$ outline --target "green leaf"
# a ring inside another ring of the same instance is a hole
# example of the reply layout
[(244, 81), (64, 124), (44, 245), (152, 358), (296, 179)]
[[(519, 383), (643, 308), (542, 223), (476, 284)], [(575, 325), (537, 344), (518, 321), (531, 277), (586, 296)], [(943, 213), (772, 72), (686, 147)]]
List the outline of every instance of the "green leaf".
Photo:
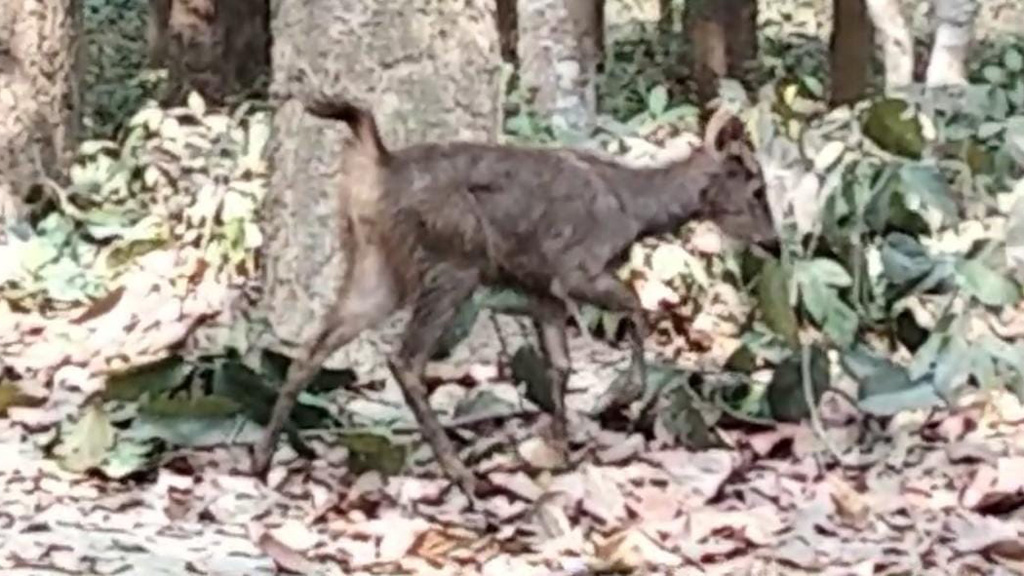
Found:
[(321, 368), (307, 386), (305, 390), (311, 394), (325, 394), (352, 385), (357, 379), (356, 373), (351, 369), (346, 368), (334, 370), (336, 369)]
[(899, 233), (891, 233), (886, 238), (880, 252), (884, 272), (887, 279), (897, 286), (902, 286), (912, 283), (926, 275), (935, 266), (935, 262), (928, 254), (924, 247), (915, 239), (905, 234)]
[(924, 139), (920, 122), (917, 117), (907, 115), (909, 105), (904, 101), (896, 99), (885, 99), (877, 102), (866, 111), (863, 120), (863, 133), (885, 151), (915, 159), (920, 158), (924, 145)]
[(1017, 345), (1011, 344), (989, 333), (980, 338), (976, 345), (984, 350), (993, 357), (1011, 367), (1024, 377), (1024, 347)]
[(62, 468), (77, 473), (82, 473), (98, 466), (104, 461), (110, 448), (114, 445), (116, 432), (101, 404), (96, 401), (86, 406), (79, 420), (71, 426), (70, 430), (63, 432), (53, 452)]
[(520, 347), (513, 356), (510, 362), (512, 377), (515, 382), (524, 382), (526, 386), (526, 397), (547, 412), (553, 412), (554, 408), (553, 394), (546, 368), (546, 363), (539, 352), (531, 345), (527, 344)]
[(936, 356), (932, 374), (933, 383), (932, 387), (940, 394), (948, 398), (959, 388), (966, 383), (969, 374), (968, 370), (972, 361), (972, 348), (960, 334), (955, 333), (950, 336), (940, 354)]
[(830, 307), (823, 327), (824, 331), (836, 345), (846, 348), (854, 343), (859, 325), (859, 319), (855, 311), (844, 302), (837, 298)]
[(511, 117), (506, 120), (506, 131), (512, 134), (527, 138), (533, 138), (536, 133), (532, 122), (528, 116), (524, 114), (519, 114), (519, 115)]
[(158, 453), (151, 442), (141, 442), (130, 439), (119, 439), (107, 455), (104, 461), (100, 466), (100, 471), (108, 478), (116, 480), (124, 479), (134, 474), (145, 471), (156, 465), (156, 457)]
[(923, 409), (942, 406), (943, 402), (930, 384), (926, 383), (919, 383), (909, 388), (894, 392), (874, 395), (863, 400), (859, 404), (860, 409), (875, 416), (891, 416), (906, 410)]
[(453, 416), (457, 418), (467, 416), (497, 415), (510, 414), (515, 410), (516, 407), (490, 390), (484, 389), (479, 389), (457, 403), (453, 412)]
[(765, 262), (758, 280), (757, 291), (759, 302), (759, 307), (769, 328), (785, 340), (794, 349), (799, 346), (797, 318), (789, 303), (789, 294), (788, 279), (784, 269), (776, 260), (770, 259)]
[(821, 81), (817, 78), (811, 75), (803, 74), (800, 79), (804, 87), (816, 98), (820, 99), (824, 97), (824, 87)]
[(1009, 306), (1017, 303), (1021, 297), (1021, 290), (1019, 286), (1007, 277), (994, 271), (978, 259), (964, 259), (957, 262), (955, 266), (957, 283), (966, 292), (984, 304), (990, 306)]
[[(792, 354), (777, 366), (769, 383), (766, 397), (773, 417), (779, 421), (790, 422), (797, 422), (810, 416), (809, 406), (804, 394), (801, 359), (801, 354)], [(811, 388), (814, 397), (810, 400), (816, 405), (830, 385), (829, 361), (825, 352), (815, 345), (811, 348), (810, 363)]]
[(837, 292), (811, 275), (810, 277), (801, 278), (800, 283), (800, 288), (801, 300), (814, 321), (817, 325), (822, 325), (828, 316), (833, 305), (836, 304), (839, 297)]
[(626, 318), (626, 314), (602, 311), (599, 318), (599, 325), (603, 332), (605, 338), (612, 339), (618, 332), (620, 327)]
[(654, 116), (659, 116), (665, 112), (668, 102), (668, 93), (666, 88), (662, 85), (658, 85), (653, 88), (649, 94), (648, 99), (648, 111)]
[(852, 278), (843, 266), (834, 260), (823, 258), (814, 258), (816, 259), (799, 261), (795, 264), (796, 269), (794, 273), (801, 281), (814, 281), (830, 287), (848, 287), (852, 285)]
[(259, 367), (261, 374), (270, 380), (276, 385), (283, 383), (286, 377), (288, 369), (293, 361), (293, 359), (289, 357), (272, 350), (264, 349), (261, 353), (260, 363)]
[(1004, 54), (1003, 59), (1003, 63), (1006, 68), (1007, 69), (1013, 72), (1020, 72), (1024, 67), (1024, 58), (1019, 50), (1015, 48), (1009, 48)]
[(157, 418), (217, 419), (233, 417), (241, 412), (242, 408), (238, 403), (229, 398), (216, 395), (211, 395), (193, 398), (179, 397), (161, 397), (152, 399), (140, 406), (140, 413)]
[(146, 392), (155, 395), (179, 386), (192, 371), (194, 367), (188, 364), (179, 356), (171, 356), (151, 363), (114, 374), (108, 377), (103, 397), (108, 400), (135, 401)]
[(724, 366), (726, 370), (745, 373), (749, 374), (756, 369), (756, 356), (747, 345), (740, 345), (729, 357)]
[(386, 476), (392, 476), (401, 473), (407, 454), (407, 447), (393, 444), (388, 438), (380, 435), (368, 433), (360, 433), (356, 434), (343, 434), (339, 442), (349, 450), (348, 467), (355, 474), (360, 474), (367, 471), (377, 471)]
[(957, 218), (957, 207), (952, 196), (952, 192), (946, 179), (935, 165), (921, 163), (907, 163), (902, 166), (899, 173), (904, 193), (909, 194), (919, 199), (923, 203), (939, 210), (946, 219), (951, 220)]
[[(266, 425), (277, 396), (277, 388), (267, 385), (263, 376), (236, 359), (218, 363), (213, 373), (212, 384), (213, 393), (231, 400), (240, 406), (247, 418), (260, 425)], [(287, 426), (305, 429), (323, 427), (332, 420), (321, 408), (299, 401), (294, 408)], [(272, 375), (267, 376), (276, 384), (282, 382)]]
[(984, 122), (979, 126), (977, 134), (979, 139), (986, 140), (1002, 132), (1005, 128), (1005, 124), (1002, 122)]
[(1020, 249), (1024, 248), (1024, 195), (1021, 195), (1013, 204), (1008, 215), (1006, 226), (1005, 241), (1007, 249)]
[(858, 399), (863, 400), (883, 394), (890, 394), (907, 390), (915, 386), (906, 369), (883, 357), (877, 355), (864, 346), (860, 345), (843, 353), (840, 357), (840, 362), (844, 370), (859, 384), (858, 393)]
[(530, 301), (528, 297), (520, 291), (512, 289), (504, 289), (482, 288), (475, 292), (473, 298), (479, 307), (506, 314), (521, 315), (528, 315), (531, 311)]
[(993, 65), (987, 65), (982, 70), (982, 74), (989, 83), (996, 85), (1000, 85), (1006, 82), (1006, 71), (1001, 67)]
[(924, 378), (931, 373), (939, 354), (946, 345), (950, 338), (948, 331), (948, 326), (944, 327), (936, 327), (915, 353), (908, 367), (908, 371), (912, 379), (917, 380)]

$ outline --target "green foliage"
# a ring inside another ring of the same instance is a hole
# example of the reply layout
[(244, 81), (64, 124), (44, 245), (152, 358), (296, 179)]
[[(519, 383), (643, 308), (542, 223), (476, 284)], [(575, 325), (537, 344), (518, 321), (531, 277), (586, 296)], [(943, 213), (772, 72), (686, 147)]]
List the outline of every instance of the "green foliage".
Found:
[(35, 307), (46, 302), (85, 302), (101, 297), (138, 256), (162, 247), (190, 246), (208, 267), (244, 274), (253, 269), (255, 254), (263, 239), (255, 218), (266, 188), (267, 169), (264, 153), (269, 136), (269, 115), (246, 104), (231, 114), (207, 111), (201, 99), (193, 94), (187, 107), (163, 109), (151, 105), (132, 116), (118, 141), (90, 140), (83, 142), (70, 173), (71, 186), (62, 188), (52, 183), (49, 189), (57, 209), (44, 216), (33, 228), (14, 229), (12, 242), (0, 249), (5, 262), (0, 271), (0, 284), (4, 297)]
[[(91, 403), (76, 421), (64, 423), (51, 454), (67, 469), (78, 472), (96, 470), (112, 478), (120, 478), (144, 471), (167, 445), (197, 445), (227, 434), (238, 427), (239, 417), (266, 425), (290, 360), (270, 352), (255, 355), (255, 369), (244, 362), (237, 352), (229, 348), (216, 354), (190, 359), (174, 356), (111, 374), (101, 397)], [(287, 439), (298, 453), (311, 457), (314, 452), (300, 439), (299, 430), (329, 427), (336, 421), (332, 415), (309, 397), (307, 393), (326, 393), (349, 382), (351, 378), (343, 372), (324, 369), (318, 375), (315, 382), (300, 399), (284, 429)], [(405, 460), (401, 448), (378, 448), (358, 456), (364, 464), (375, 466), (378, 459), (382, 470), (391, 470)], [(12, 388), (8, 405), (31, 405), (33, 399), (25, 399)], [(118, 410), (117, 426), (106, 406), (131, 405), (130, 411)], [(364, 444), (373, 440), (350, 439), (360, 449), (370, 450)], [(0, 403), (5, 399), (5, 389), (0, 386)]]
[[(722, 98), (744, 111), (763, 163), (789, 178), (781, 191), (793, 207), (782, 224), (786, 245), (781, 260), (762, 260), (745, 278), (756, 294), (758, 319), (729, 365), (749, 371), (765, 362), (776, 369), (763, 406), (748, 403), (758, 414), (791, 420), (806, 416), (799, 346), (810, 337), (822, 342), (812, 355), (812, 386), (818, 396), (830, 380), (824, 349), (838, 350), (842, 368), (863, 383), (860, 400), (864, 410), (878, 414), (948, 400), (966, 384), (1001, 385), (1024, 391), (1024, 376), (1012, 345), (989, 332), (967, 331), (952, 318), (986, 314), (1021, 303), (1021, 269), (1012, 267), (1010, 254), (1024, 247), (1024, 141), (1024, 47), (1018, 42), (994, 48), (972, 63), (972, 84), (962, 97), (941, 91), (913, 93), (903, 98), (880, 97), (830, 111), (825, 102), (825, 49), (809, 39), (824, 20), (813, 2), (796, 3), (793, 14), (762, 14), (761, 63), (767, 84), (753, 103), (735, 82), (722, 82)], [(617, 44), (610, 49), (601, 81), (602, 111), (595, 131), (580, 144), (619, 154), (636, 148), (638, 141), (668, 126), (688, 126), (698, 111), (680, 101), (681, 84), (662, 73), (664, 63), (680, 56), (664, 43), (638, 41)], [(588, 327), (613, 337), (621, 318), (584, 306)], [(936, 316), (932, 325), (908, 324), (907, 307), (925, 307)], [(555, 142), (557, 135), (519, 130), (519, 138)], [(887, 358), (910, 356), (913, 370)], [(889, 349), (866, 343), (894, 342)], [(696, 278), (689, 268), (681, 276)]]
[(165, 71), (146, 68), (147, 42), (146, 35), (148, 4), (145, 0), (86, 0), (83, 5), (83, 34), (86, 48), (85, 63), (82, 80), (82, 101), (84, 125), (87, 135), (92, 138), (113, 138), (126, 121), (141, 108), (147, 99), (155, 95), (165, 81)]
[[(938, 92), (897, 99), (868, 100), (854, 106), (805, 117), (803, 123), (794, 124), (773, 101), (780, 93), (770, 91), (754, 112), (762, 149), (776, 168), (788, 169), (800, 183), (810, 182), (811, 197), (821, 208), (818, 218), (804, 219), (795, 212), (785, 228), (789, 231), (782, 262), (763, 266), (758, 286), (759, 307), (767, 327), (791, 347), (789, 355), (777, 367), (768, 395), (771, 405), (797, 407), (794, 380), (783, 376), (795, 372), (796, 334), (817, 333), (839, 352), (843, 369), (861, 383), (861, 408), (878, 415), (950, 400), (966, 385), (1006, 385), (1018, 390), (1023, 374), (1013, 358), (1000, 354), (1014, 346), (977, 327), (967, 331), (964, 318), (991, 314), (990, 310), (1020, 305), (1022, 289), (1006, 255), (1010, 237), (1000, 234), (1001, 221), (1013, 220), (1014, 183), (1021, 177), (1022, 165), (1013, 155), (1013, 139), (1001, 142), (999, 136), (1016, 128), (1017, 99), (1006, 82), (970, 86), (964, 98)], [(875, 348), (866, 343), (884, 341), (864, 335), (890, 335), (908, 304), (932, 310), (937, 320), (910, 343), (897, 340), (894, 349)], [(912, 357), (909, 369), (885, 358), (899, 354), (902, 346)], [(970, 141), (974, 151), (965, 155), (964, 141)], [(788, 298), (794, 285), (797, 299)], [(804, 201), (794, 193), (794, 205)]]

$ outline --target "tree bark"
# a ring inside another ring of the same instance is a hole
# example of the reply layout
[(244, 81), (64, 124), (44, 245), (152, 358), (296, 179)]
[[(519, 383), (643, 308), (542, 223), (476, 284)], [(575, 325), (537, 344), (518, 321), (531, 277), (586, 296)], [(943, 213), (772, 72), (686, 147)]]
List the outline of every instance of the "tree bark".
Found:
[(899, 0), (866, 0), (869, 15), (882, 47), (885, 70), (885, 93), (889, 95), (896, 94), (910, 85), (913, 81), (914, 61), (913, 44), (910, 29), (902, 13)]
[(24, 215), (25, 201), (44, 176), (60, 181), (71, 161), (78, 130), (76, 82), (82, 57), (79, 42), (81, 27), (81, 5), (75, 0), (7, 0), (0, 11), (0, 223), (6, 224)]
[(152, 62), (167, 65), (169, 73), (169, 88), (163, 99), (166, 104), (180, 104), (191, 90), (196, 90), (210, 103), (221, 104), (233, 97), (260, 93), (270, 68), (269, 0), (150, 0), (150, 57)]
[[(280, 1), (272, 21), (273, 43), (272, 99), (281, 103), (275, 114), (271, 151), (274, 170), (264, 211), (263, 310), (273, 332), (264, 344), (288, 355), (303, 345), (322, 324), (322, 316), (348, 266), (341, 241), (339, 213), (345, 199), (339, 158), (345, 154), (348, 130), (339, 123), (326, 122), (305, 114), (294, 97), (317, 92), (346, 98), (372, 109), (386, 145), (393, 148), (419, 142), (453, 140), (496, 141), (500, 130), (499, 102), (501, 61), (495, 3), (490, 0), (435, 1), (431, 0), (308, 0), (304, 2)], [(345, 350), (360, 352), (351, 363), (343, 350), (327, 365), (367, 366), (377, 355), (377, 348), (364, 344), (397, 326), (390, 322), (378, 331), (370, 331)], [(383, 362), (374, 362), (370, 372), (384, 366)]]
[(658, 0), (659, 10), (659, 14), (658, 27), (659, 33), (663, 38), (668, 39), (670, 34), (673, 32), (673, 17), (672, 0)]
[(574, 130), (587, 131), (595, 124), (597, 108), (596, 84), (598, 68), (602, 58), (604, 35), (604, 0), (518, 0), (520, 79), (523, 86), (536, 92), (532, 103), (536, 110), (551, 117), (552, 124)]
[(717, 96), (719, 79), (726, 77), (744, 80), (746, 76), (746, 66), (756, 58), (758, 49), (756, 30), (757, 4), (755, 0), (692, 0), (688, 3), (685, 15), (685, 29), (690, 38), (693, 49), (692, 67), (697, 85), (698, 100), (703, 104)]
[(936, 27), (934, 39), (926, 75), (926, 84), (930, 87), (946, 85), (967, 85), (966, 63), (972, 39), (974, 21), (978, 10), (977, 0), (932, 0)]
[(171, 4), (171, 0), (149, 0), (149, 7), (147, 25), (148, 58), (150, 67), (155, 68), (163, 67), (166, 62), (169, 38), (168, 31)]
[(514, 64), (518, 63), (517, 47), (518, 39), (518, 24), (516, 0), (497, 0), (497, 13), (496, 13), (500, 43), (501, 54), (504, 61)]
[(830, 51), (831, 71), (831, 101), (833, 105), (847, 104), (862, 99), (866, 94), (869, 83), (873, 50), (873, 31), (864, 0), (834, 0), (833, 28)]

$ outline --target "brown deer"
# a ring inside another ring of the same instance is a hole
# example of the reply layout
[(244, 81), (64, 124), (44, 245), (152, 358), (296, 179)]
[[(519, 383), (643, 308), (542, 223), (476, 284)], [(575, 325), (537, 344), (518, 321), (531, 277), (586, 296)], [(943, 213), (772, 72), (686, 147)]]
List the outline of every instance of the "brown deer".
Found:
[(356, 139), (344, 156), (343, 232), (350, 265), (337, 298), (312, 346), (292, 364), (254, 458), (253, 473), (265, 477), (280, 432), (301, 390), (334, 351), (407, 304), (413, 310), (399, 348), (387, 361), (445, 474), (472, 498), (476, 481), (459, 457), (428, 402), (423, 374), (434, 347), (460, 307), (480, 285), (515, 288), (528, 296), (552, 383), (554, 400), (553, 435), (562, 450), (566, 446), (565, 389), (570, 367), (565, 327), (570, 299), (630, 315), (631, 381), (634, 387), (643, 387), (645, 372), (642, 345), (647, 329), (637, 295), (613, 273), (633, 242), (643, 235), (674, 230), (688, 221), (708, 218), (733, 238), (763, 244), (777, 239), (765, 193), (765, 182), (739, 119), (720, 110), (708, 121), (703, 145), (684, 160), (662, 166), (638, 168), (576, 150), (458, 142), (419, 144), (392, 151), (384, 146), (371, 113), (351, 103), (317, 100), (304, 104), (312, 115), (347, 122)]

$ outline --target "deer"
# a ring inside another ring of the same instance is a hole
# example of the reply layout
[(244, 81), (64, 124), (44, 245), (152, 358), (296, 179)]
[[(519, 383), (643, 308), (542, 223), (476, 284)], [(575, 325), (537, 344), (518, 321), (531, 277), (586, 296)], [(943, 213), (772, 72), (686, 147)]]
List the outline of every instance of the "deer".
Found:
[(348, 100), (317, 97), (303, 100), (304, 109), (315, 117), (346, 123), (354, 139), (342, 158), (345, 190), (341, 191), (342, 242), (349, 265), (317, 335), (290, 366), (264, 432), (254, 451), (252, 473), (265, 479), (281, 431), (299, 395), (327, 358), (363, 331), (378, 324), (400, 309), (411, 307), (411, 315), (397, 348), (385, 360), (444, 474), (472, 499), (478, 480), (462, 462), (429, 403), (423, 374), (438, 342), (458, 310), (478, 287), (512, 288), (525, 295), (544, 358), (553, 396), (552, 435), (559, 451), (568, 447), (565, 393), (571, 366), (565, 326), (575, 301), (627, 315), (630, 355), (628, 379), (632, 388), (643, 389), (646, 375), (643, 347), (648, 328), (637, 294), (614, 274), (633, 243), (644, 236), (675, 231), (691, 220), (709, 220), (735, 240), (771, 247), (777, 241), (764, 178), (741, 119), (720, 107), (707, 122), (702, 143), (687, 158), (653, 166), (635, 166), (579, 149), (459, 141), (419, 143), (392, 150), (385, 145), (372, 112)]

